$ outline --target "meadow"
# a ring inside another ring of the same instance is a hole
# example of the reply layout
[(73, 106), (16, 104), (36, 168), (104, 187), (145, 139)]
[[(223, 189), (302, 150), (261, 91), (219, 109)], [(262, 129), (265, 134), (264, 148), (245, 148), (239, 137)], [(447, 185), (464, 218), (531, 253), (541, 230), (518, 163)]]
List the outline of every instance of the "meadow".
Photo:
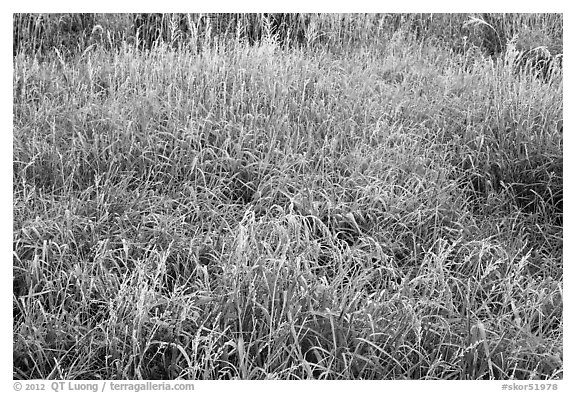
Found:
[(562, 14), (441, 15), (189, 15), (139, 16), (14, 14), (13, 77), (13, 377), (19, 379), (563, 379), (562, 158), (563, 133)]

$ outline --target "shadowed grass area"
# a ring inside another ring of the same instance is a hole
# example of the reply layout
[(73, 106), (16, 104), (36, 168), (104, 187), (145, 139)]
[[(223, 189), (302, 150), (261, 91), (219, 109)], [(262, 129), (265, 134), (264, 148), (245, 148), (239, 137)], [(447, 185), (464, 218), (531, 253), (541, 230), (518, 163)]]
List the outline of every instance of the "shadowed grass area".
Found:
[(43, 60), (23, 52), (14, 57), (14, 183), (13, 338), (15, 378), (106, 379), (309, 379), (557, 379), (563, 376), (562, 167), (562, 68), (556, 64), (544, 76), (517, 59), (521, 56), (512, 44), (498, 57), (475, 51), (454, 51), (444, 45), (425, 44), (404, 29), (357, 46), (336, 40), (301, 46), (284, 46), (270, 34), (253, 44), (240, 40), (215, 40), (195, 51), (158, 44), (146, 51), (127, 45), (114, 49), (97, 44), (70, 60), (55, 55)]

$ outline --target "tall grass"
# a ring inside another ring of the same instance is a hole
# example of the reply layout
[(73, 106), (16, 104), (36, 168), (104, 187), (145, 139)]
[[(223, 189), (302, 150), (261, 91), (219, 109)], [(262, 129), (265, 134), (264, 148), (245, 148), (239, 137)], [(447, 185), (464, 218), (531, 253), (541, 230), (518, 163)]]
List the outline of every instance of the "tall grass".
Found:
[(218, 39), (235, 39), (254, 43), (271, 34), (284, 45), (295, 46), (319, 44), (323, 46), (340, 47), (352, 44), (357, 45), (387, 39), (400, 30), (418, 39), (461, 51), (471, 44), (490, 54), (497, 54), (505, 51), (507, 42), (518, 40), (522, 51), (544, 45), (551, 48), (553, 55), (562, 52), (563, 19), (561, 14), (284, 14), (280, 13), (242, 14), (209, 14), (15, 14), (13, 19), (14, 37), (14, 52), (39, 53), (51, 52), (53, 46), (60, 47), (61, 52), (82, 53), (89, 45), (98, 44), (109, 48), (121, 46), (123, 42), (127, 41), (142, 48), (150, 48), (160, 43), (165, 43), (174, 47), (186, 46), (189, 50), (196, 51)]
[[(545, 78), (531, 67), (517, 67), (519, 47), (502, 34), (506, 50), (499, 56), (461, 36), (462, 50), (456, 50), (451, 40), (440, 41), (437, 28), (461, 30), (466, 17), (439, 15), (294, 15), (285, 29), (306, 29), (301, 42), (288, 33), (284, 37), (261, 16), (245, 15), (243, 25), (225, 24), (231, 35), (203, 35), (203, 45), (173, 45), (170, 39), (158, 39), (146, 50), (137, 43), (95, 42), (75, 53), (40, 47), (19, 48), (14, 59), (14, 297), (14, 378), (109, 379), (161, 378), (220, 379), (369, 379), (562, 379), (562, 95), (562, 69), (558, 66)], [(558, 16), (492, 16), (533, 22), (550, 38), (558, 34)], [(265, 33), (252, 42), (242, 35), (252, 17), (261, 21)], [(46, 16), (18, 15), (14, 24)], [(225, 29), (205, 23), (202, 31)], [(468, 23), (468, 28), (482, 29), (481, 23)], [(490, 20), (493, 31), (502, 28)]]

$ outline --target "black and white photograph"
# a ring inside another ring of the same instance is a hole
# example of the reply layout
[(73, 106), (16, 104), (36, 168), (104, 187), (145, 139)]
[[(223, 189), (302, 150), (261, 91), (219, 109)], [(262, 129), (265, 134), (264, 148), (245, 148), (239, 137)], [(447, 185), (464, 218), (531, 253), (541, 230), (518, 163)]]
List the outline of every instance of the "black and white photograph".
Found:
[(327, 12), (12, 13), (12, 375), (14, 390), (90, 391), (90, 381), (129, 381), (148, 381), (140, 391), (153, 391), (153, 382), (178, 383), (182, 391), (193, 391), (193, 381), (238, 380), (502, 381), (501, 390), (556, 390), (564, 378), (563, 317), (563, 71), (564, 13), (362, 12)]

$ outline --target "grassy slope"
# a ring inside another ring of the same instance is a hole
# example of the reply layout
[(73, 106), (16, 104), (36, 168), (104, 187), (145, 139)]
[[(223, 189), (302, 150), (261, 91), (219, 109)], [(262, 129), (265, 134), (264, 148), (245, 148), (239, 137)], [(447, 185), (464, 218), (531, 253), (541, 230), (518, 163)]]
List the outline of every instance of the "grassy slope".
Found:
[[(14, 373), (20, 378), (379, 378), (557, 378), (562, 376), (562, 228), (544, 202), (529, 214), (518, 209), (513, 187), (526, 156), (561, 162), (562, 79), (546, 83), (527, 75), (517, 75), (502, 63), (455, 55), (439, 48), (418, 46), (397, 35), (390, 43), (335, 50), (283, 50), (270, 41), (255, 47), (214, 48), (197, 55), (160, 49), (145, 53), (124, 49), (115, 54), (94, 49), (75, 62), (38, 62), (20, 55), (14, 62)], [(495, 163), (504, 187), (488, 181)]]

